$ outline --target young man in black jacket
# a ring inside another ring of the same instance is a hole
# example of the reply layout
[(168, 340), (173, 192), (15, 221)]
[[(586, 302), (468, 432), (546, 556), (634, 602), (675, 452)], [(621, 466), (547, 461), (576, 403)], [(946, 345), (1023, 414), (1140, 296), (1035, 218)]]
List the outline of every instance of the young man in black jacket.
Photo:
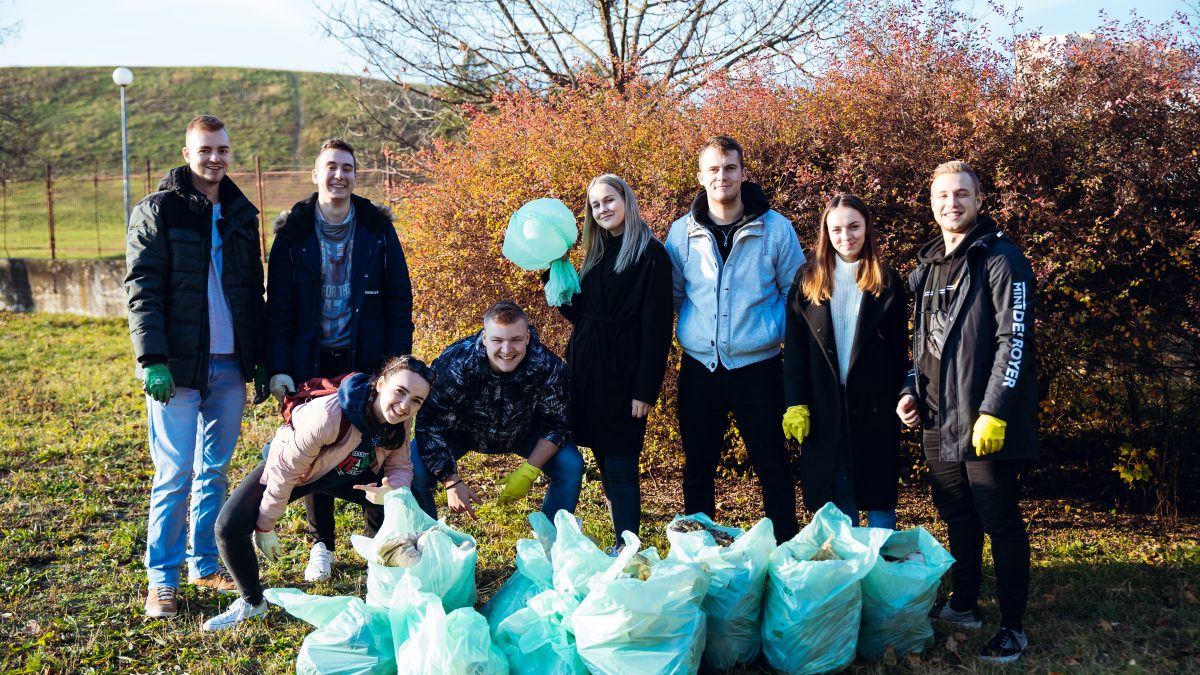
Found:
[(131, 338), (137, 362), (136, 375), (144, 380), (151, 456), (155, 469), (150, 498), (146, 560), (149, 592), (145, 605), (147, 616), (164, 618), (176, 615), (181, 563), (186, 559), (189, 583), (224, 592), (237, 590), (228, 574), (220, 569), (214, 526), (226, 496), (227, 470), (239, 435), (246, 396), (245, 382), (256, 379), (256, 402), (265, 398), (263, 275), (257, 225), (258, 211), (226, 175), (231, 154), (228, 134), (219, 118), (202, 114), (188, 125), (183, 155), (188, 165), (171, 170), (155, 192), (136, 205), (127, 228), (127, 274), (125, 280)]
[[(311, 377), (333, 377), (350, 372), (376, 373), (387, 357), (411, 353), (413, 332), (411, 284), (405, 258), (392, 221), (391, 209), (355, 195), (357, 168), (353, 146), (340, 137), (323, 141), (311, 174), (317, 191), (279, 216), (270, 255), (267, 284), (268, 346), (267, 364), (271, 391), (279, 400)], [(330, 495), (313, 493), (304, 498), (311, 549), (304, 576), (307, 581), (325, 580), (331, 574), (335, 535), (334, 500)]]
[(1000, 612), (999, 629), (979, 655), (986, 660), (1005, 663), (1017, 660), (1028, 645), (1022, 623), (1029, 587), (1030, 546), (1019, 506), (1020, 473), (1026, 462), (1037, 457), (1036, 416), (1037, 396), (1032, 312), (1034, 277), (1029, 261), (989, 216), (977, 214), (983, 200), (978, 177), (966, 163), (952, 160), (935, 169), (931, 189), (932, 211), (942, 233), (919, 250), (919, 264), (908, 280), (916, 301), (912, 367), (896, 412), (909, 427), (920, 423), (935, 505), (948, 527), (950, 548), (956, 560), (952, 569), (953, 595), (934, 604), (930, 618), (965, 628), (981, 628), (982, 618), (977, 606), (982, 576), (982, 555), (985, 532), (991, 539)]

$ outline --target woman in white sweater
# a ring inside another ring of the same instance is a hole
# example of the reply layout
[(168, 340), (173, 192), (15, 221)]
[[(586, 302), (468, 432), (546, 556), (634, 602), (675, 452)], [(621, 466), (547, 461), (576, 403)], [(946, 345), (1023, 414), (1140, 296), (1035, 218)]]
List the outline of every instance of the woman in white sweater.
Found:
[(880, 259), (872, 216), (864, 201), (851, 194), (839, 194), (829, 201), (822, 215), (820, 231), (812, 259), (799, 269), (788, 298), (785, 332), (784, 374), (787, 409), (783, 419), (785, 435), (801, 443), (800, 480), (806, 507), (813, 512), (830, 501), (858, 523), (860, 510), (867, 510), (869, 526), (894, 528), (899, 475), (900, 428), (893, 411), (908, 368), (907, 301), (900, 277)]

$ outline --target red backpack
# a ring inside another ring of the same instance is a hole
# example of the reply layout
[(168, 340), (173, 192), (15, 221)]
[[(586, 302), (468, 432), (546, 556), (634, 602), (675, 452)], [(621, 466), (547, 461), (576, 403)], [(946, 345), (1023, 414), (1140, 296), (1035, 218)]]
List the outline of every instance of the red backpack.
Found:
[[(329, 378), (312, 378), (302, 383), (297, 391), (286, 393), (281, 406), (281, 413), (285, 423), (290, 425), (293, 412), (295, 408), (316, 398), (329, 395), (336, 395), (340, 384), (348, 377), (357, 373), (352, 372)], [(340, 424), (336, 443), (344, 438), (351, 424), (347, 415), (343, 414), (340, 419)]]

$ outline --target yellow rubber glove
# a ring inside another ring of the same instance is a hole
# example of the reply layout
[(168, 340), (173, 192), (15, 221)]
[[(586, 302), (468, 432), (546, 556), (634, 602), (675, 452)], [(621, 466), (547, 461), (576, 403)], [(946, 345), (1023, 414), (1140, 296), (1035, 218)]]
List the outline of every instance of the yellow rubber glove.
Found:
[(978, 455), (985, 455), (992, 454), (1001, 450), (1005, 441), (1006, 425), (1005, 421), (982, 412), (973, 427), (972, 444), (976, 449)]
[(786, 438), (790, 438), (802, 443), (810, 431), (810, 413), (807, 405), (795, 405), (788, 408), (785, 412), (782, 423), (784, 433)]
[(507, 504), (526, 496), (530, 490), (533, 483), (541, 473), (541, 470), (525, 461), (521, 466), (500, 481), (503, 489), (498, 499), (498, 504)]

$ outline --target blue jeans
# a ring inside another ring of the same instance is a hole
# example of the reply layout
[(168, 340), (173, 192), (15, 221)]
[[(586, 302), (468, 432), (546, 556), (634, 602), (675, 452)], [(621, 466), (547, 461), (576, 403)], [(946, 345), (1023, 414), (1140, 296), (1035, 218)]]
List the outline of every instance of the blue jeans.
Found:
[(226, 497), (228, 468), (239, 435), (246, 396), (245, 386), (236, 356), (214, 356), (210, 361), (207, 393), (181, 386), (167, 406), (146, 396), (150, 450), (155, 472), (151, 489), (145, 562), (150, 586), (179, 586), (180, 568), (186, 556), (189, 578), (202, 577), (217, 571), (219, 558), (214, 527)]
[[(842, 512), (850, 517), (853, 526), (857, 527), (860, 523), (860, 513), (856, 506), (853, 471), (847, 452), (840, 452), (835, 465), (832, 489), (832, 501)], [(868, 526), (895, 530), (897, 522), (896, 510), (868, 510), (867, 522)]]
[[(559, 509), (573, 513), (578, 503), (584, 470), (584, 461), (576, 446), (571, 442), (558, 449), (541, 469), (550, 481), (541, 510), (552, 521)], [(412, 492), (419, 505), (431, 518), (437, 518), (434, 489), (438, 482), (426, 469), (420, 455), (417, 442), (414, 437), (410, 447), (414, 475), (412, 485)], [(530, 456), (539, 438), (533, 438), (515, 452), (526, 459)], [(453, 457), (457, 460), (466, 454), (467, 450), (456, 450)]]

